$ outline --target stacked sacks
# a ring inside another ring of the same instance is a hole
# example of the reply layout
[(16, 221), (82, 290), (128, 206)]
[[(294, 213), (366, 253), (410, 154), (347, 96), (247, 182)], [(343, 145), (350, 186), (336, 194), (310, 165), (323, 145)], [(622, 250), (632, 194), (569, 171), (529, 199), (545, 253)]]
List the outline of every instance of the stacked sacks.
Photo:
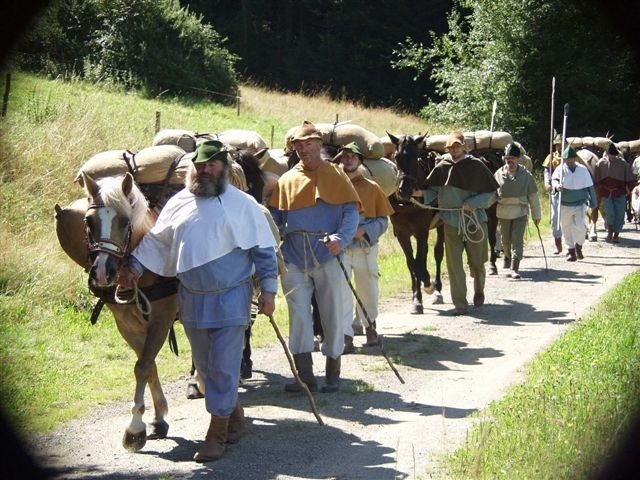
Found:
[(567, 137), (566, 140), (567, 144), (577, 150), (580, 148), (585, 148), (589, 149), (593, 151), (604, 152), (608, 146), (611, 142), (611, 139), (607, 137), (598, 137), (586, 136), (584, 137)]
[[(116, 150), (101, 152), (88, 159), (80, 168), (75, 179), (82, 187), (82, 171), (94, 179), (120, 175), (130, 172), (137, 184), (161, 184), (166, 181), (171, 185), (182, 185), (191, 160), (185, 159), (185, 150), (176, 145), (163, 144), (145, 148), (136, 153), (126, 150)], [(167, 177), (173, 167), (171, 175)]]
[[(322, 136), (323, 144), (338, 148), (354, 141), (363, 153), (364, 175), (377, 182), (387, 196), (392, 194), (395, 190), (398, 172), (396, 165), (385, 157), (385, 148), (379, 137), (372, 132), (356, 124), (349, 122), (342, 122), (338, 123), (314, 123), (315, 127), (319, 130)], [(291, 140), (298, 126), (289, 129), (285, 135), (285, 153), (293, 150)]]
[[(508, 144), (513, 143), (512, 135), (507, 132), (497, 131), (492, 132), (487, 130), (477, 130), (479, 131), (464, 132), (465, 144), (466, 150), (470, 152), (480, 150), (498, 150), (503, 151)], [(425, 142), (425, 147), (429, 150), (433, 150), (443, 154), (446, 150), (446, 142), (449, 134), (427, 136)]]
[(628, 141), (621, 141), (616, 144), (619, 150), (623, 151), (627, 148), (630, 153), (635, 154), (640, 153), (640, 139), (636, 140)]

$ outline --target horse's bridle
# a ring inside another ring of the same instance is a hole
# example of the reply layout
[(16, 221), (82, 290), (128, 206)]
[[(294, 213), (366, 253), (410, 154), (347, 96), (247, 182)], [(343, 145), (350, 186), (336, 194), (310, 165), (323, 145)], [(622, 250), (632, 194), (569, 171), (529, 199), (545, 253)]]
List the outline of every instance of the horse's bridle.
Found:
[[(85, 217), (84, 221), (85, 225), (85, 238), (89, 253), (103, 252), (114, 256), (121, 260), (129, 253), (132, 230), (131, 222), (128, 223), (127, 230), (123, 243), (121, 243), (109, 238), (104, 238), (94, 239), (91, 229)], [(88, 206), (87, 211), (92, 210), (98, 210), (106, 207), (104, 203), (100, 202), (93, 202)]]

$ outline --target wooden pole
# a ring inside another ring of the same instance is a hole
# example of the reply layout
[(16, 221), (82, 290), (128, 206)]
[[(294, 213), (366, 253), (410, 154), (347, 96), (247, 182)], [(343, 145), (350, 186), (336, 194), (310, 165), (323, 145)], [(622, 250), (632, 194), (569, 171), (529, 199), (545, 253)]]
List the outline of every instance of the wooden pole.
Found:
[(156, 111), (155, 114), (155, 132), (156, 134), (159, 132), (161, 125), (161, 113), (160, 111)]

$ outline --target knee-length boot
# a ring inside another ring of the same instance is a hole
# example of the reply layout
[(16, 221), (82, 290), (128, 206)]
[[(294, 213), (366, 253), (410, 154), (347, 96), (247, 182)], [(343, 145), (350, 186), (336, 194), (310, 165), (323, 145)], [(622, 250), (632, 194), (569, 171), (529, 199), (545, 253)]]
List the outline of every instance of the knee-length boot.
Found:
[[(313, 372), (313, 364), (311, 351), (307, 353), (294, 354), (293, 357), (297, 372), (300, 378), (307, 386), (311, 392), (317, 392), (317, 381)], [(301, 386), (296, 382), (285, 384), (285, 392), (297, 393), (303, 391)]]
[(233, 444), (238, 442), (244, 433), (246, 429), (244, 410), (239, 401), (238, 401), (229, 419), (227, 441), (227, 443)]
[(223, 456), (225, 448), (225, 444), (227, 440), (229, 417), (220, 417), (212, 414), (211, 417), (209, 428), (206, 435), (204, 444), (202, 446), (194, 456), (194, 460), (199, 463), (207, 462), (219, 459)]
[(324, 393), (331, 393), (339, 391), (339, 384), (341, 365), (341, 357), (334, 359), (330, 357), (326, 357), (326, 375), (325, 384), (321, 390)]

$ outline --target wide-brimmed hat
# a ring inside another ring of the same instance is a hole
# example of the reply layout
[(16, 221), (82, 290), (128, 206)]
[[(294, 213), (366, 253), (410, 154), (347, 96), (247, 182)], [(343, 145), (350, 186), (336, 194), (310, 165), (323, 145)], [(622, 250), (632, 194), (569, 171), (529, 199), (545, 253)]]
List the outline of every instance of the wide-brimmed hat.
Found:
[(296, 129), (291, 139), (292, 142), (300, 141), (310, 139), (317, 139), (322, 140), (322, 135), (320, 131), (316, 128), (314, 124), (308, 121), (304, 121), (301, 126)]
[(221, 160), (228, 164), (230, 163), (229, 153), (224, 148), (223, 144), (217, 140), (209, 140), (204, 142), (197, 148), (196, 153), (192, 160), (194, 164), (206, 162), (212, 160)]
[(460, 132), (453, 132), (449, 134), (449, 135), (446, 142), (445, 147), (448, 148), (457, 143), (463, 145), (463, 147), (465, 143), (464, 140), (464, 135)]
[(339, 148), (339, 153), (346, 151), (356, 154), (362, 159), (363, 155), (359, 147), (356, 142), (351, 142)]
[(563, 152), (562, 157), (563, 159), (572, 158), (578, 157), (578, 156), (575, 149), (571, 146), (568, 146)]

